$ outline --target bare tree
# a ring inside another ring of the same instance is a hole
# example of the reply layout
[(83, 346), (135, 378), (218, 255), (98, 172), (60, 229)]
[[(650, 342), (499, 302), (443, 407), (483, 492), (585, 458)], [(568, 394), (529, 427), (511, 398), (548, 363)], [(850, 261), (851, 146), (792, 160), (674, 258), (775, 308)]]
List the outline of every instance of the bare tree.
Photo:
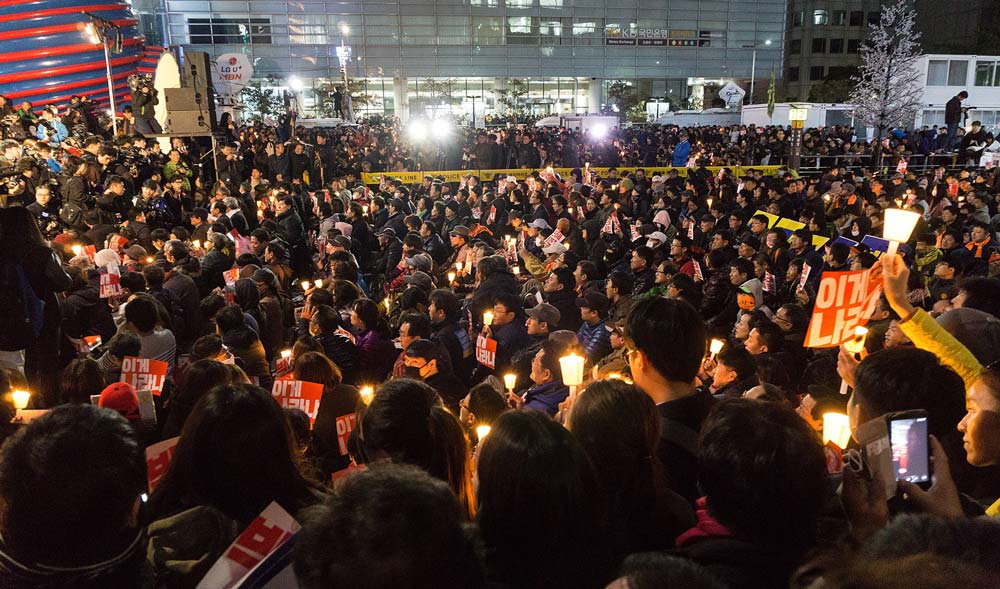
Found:
[(921, 55), (919, 43), (920, 34), (915, 28), (915, 14), (910, 2), (906, 0), (895, 0), (882, 8), (880, 23), (871, 26), (868, 38), (861, 49), (862, 61), (858, 74), (851, 79), (857, 84), (850, 96), (857, 117), (865, 126), (875, 128), (876, 164), (880, 164), (881, 154), (880, 144), (885, 132), (895, 127), (912, 124), (915, 114), (919, 108), (922, 94), (920, 84), (921, 74), (917, 64)]

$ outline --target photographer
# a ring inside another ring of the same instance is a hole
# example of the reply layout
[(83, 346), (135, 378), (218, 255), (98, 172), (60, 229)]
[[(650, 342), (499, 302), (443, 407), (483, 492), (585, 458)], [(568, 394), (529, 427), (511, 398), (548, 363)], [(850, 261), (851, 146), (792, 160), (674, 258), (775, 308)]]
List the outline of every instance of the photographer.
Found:
[(59, 219), (58, 210), (54, 205), (50, 188), (46, 185), (41, 185), (36, 188), (34, 193), (35, 201), (26, 207), (36, 218), (40, 229), (44, 237), (50, 240), (60, 233), (62, 225)]
[(37, 123), (35, 136), (40, 140), (56, 145), (60, 144), (69, 137), (69, 133), (65, 125), (56, 117), (57, 111), (56, 107), (48, 107), (42, 110), (41, 117)]
[(159, 123), (154, 119), (154, 106), (159, 103), (158, 97), (156, 92), (147, 81), (143, 81), (132, 91), (132, 105), (135, 122), (135, 131), (143, 135), (150, 134), (162, 134), (162, 129)]

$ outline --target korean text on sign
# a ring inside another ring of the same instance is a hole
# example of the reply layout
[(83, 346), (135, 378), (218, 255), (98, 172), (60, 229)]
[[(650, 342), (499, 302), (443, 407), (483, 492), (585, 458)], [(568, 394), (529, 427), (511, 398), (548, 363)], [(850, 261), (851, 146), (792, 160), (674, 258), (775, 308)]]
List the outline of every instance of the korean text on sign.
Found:
[(318, 411), (324, 388), (321, 384), (295, 380), (276, 380), (272, 388), (272, 395), (282, 408), (294, 408), (301, 409), (309, 416), (311, 423), (315, 421)]
[(805, 347), (835, 347), (851, 339), (854, 335), (855, 327), (866, 324), (872, 313), (881, 291), (881, 281), (872, 280), (870, 270), (862, 270), (847, 272), (824, 272), (821, 277), (813, 312), (805, 340)]
[(143, 390), (148, 390), (157, 396), (161, 394), (169, 366), (166, 362), (150, 359), (127, 356), (122, 361), (121, 381), (130, 384), (136, 391)]

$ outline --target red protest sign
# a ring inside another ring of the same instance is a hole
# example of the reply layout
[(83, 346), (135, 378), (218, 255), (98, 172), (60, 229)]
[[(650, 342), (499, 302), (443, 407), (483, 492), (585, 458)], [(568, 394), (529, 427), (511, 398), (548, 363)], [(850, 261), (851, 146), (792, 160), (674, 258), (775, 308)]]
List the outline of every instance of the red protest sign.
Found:
[(357, 416), (354, 412), (349, 414), (337, 417), (336, 422), (336, 426), (339, 450), (341, 456), (348, 456), (348, 449), (347, 445), (348, 439), (356, 424)]
[(119, 251), (127, 245), (128, 241), (125, 237), (116, 234), (109, 237), (108, 242), (108, 248), (114, 250)]
[(120, 269), (116, 266), (108, 266), (100, 270), (99, 282), (100, 286), (100, 298), (109, 298), (118, 296), (122, 293), (120, 285)]
[(276, 502), (272, 502), (236, 539), (216, 562), (197, 586), (197, 589), (228, 589), (235, 586), (242, 577), (299, 531), (302, 527)]
[(481, 335), (477, 338), (476, 347), (476, 358), (477, 362), (491, 369), (495, 369), (497, 346), (497, 340)]
[(227, 287), (233, 287), (235, 283), (239, 278), (240, 268), (233, 268), (222, 273)]
[(798, 285), (798, 289), (804, 289), (808, 281), (812, 269), (810, 265), (806, 263), (803, 263), (802, 269)]
[(835, 347), (851, 339), (854, 335), (855, 327), (866, 324), (881, 293), (881, 284), (879, 280), (873, 280), (869, 270), (846, 272), (824, 272), (821, 277), (812, 317), (807, 331), (804, 346), (809, 347)]
[(179, 440), (179, 436), (157, 443), (146, 448), (146, 454), (147, 476), (149, 491), (152, 492), (165, 474), (166, 473), (175, 451)]
[(168, 363), (157, 360), (127, 356), (122, 360), (121, 382), (125, 382), (131, 385), (136, 391), (147, 390), (158, 396), (161, 394), (169, 367)]
[(296, 380), (279, 380), (274, 382), (272, 389), (272, 395), (282, 408), (299, 408), (309, 415), (311, 424), (315, 421), (322, 396), (324, 388), (322, 384)]

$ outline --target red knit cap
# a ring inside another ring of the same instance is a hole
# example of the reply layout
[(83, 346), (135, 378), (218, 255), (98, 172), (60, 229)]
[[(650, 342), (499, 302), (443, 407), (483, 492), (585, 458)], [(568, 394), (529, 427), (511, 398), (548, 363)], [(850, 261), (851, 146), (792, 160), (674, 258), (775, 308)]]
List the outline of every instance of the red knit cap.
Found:
[(109, 385), (101, 392), (98, 404), (99, 407), (111, 409), (117, 411), (129, 420), (136, 420), (140, 419), (138, 395), (130, 384), (123, 382), (117, 382)]

